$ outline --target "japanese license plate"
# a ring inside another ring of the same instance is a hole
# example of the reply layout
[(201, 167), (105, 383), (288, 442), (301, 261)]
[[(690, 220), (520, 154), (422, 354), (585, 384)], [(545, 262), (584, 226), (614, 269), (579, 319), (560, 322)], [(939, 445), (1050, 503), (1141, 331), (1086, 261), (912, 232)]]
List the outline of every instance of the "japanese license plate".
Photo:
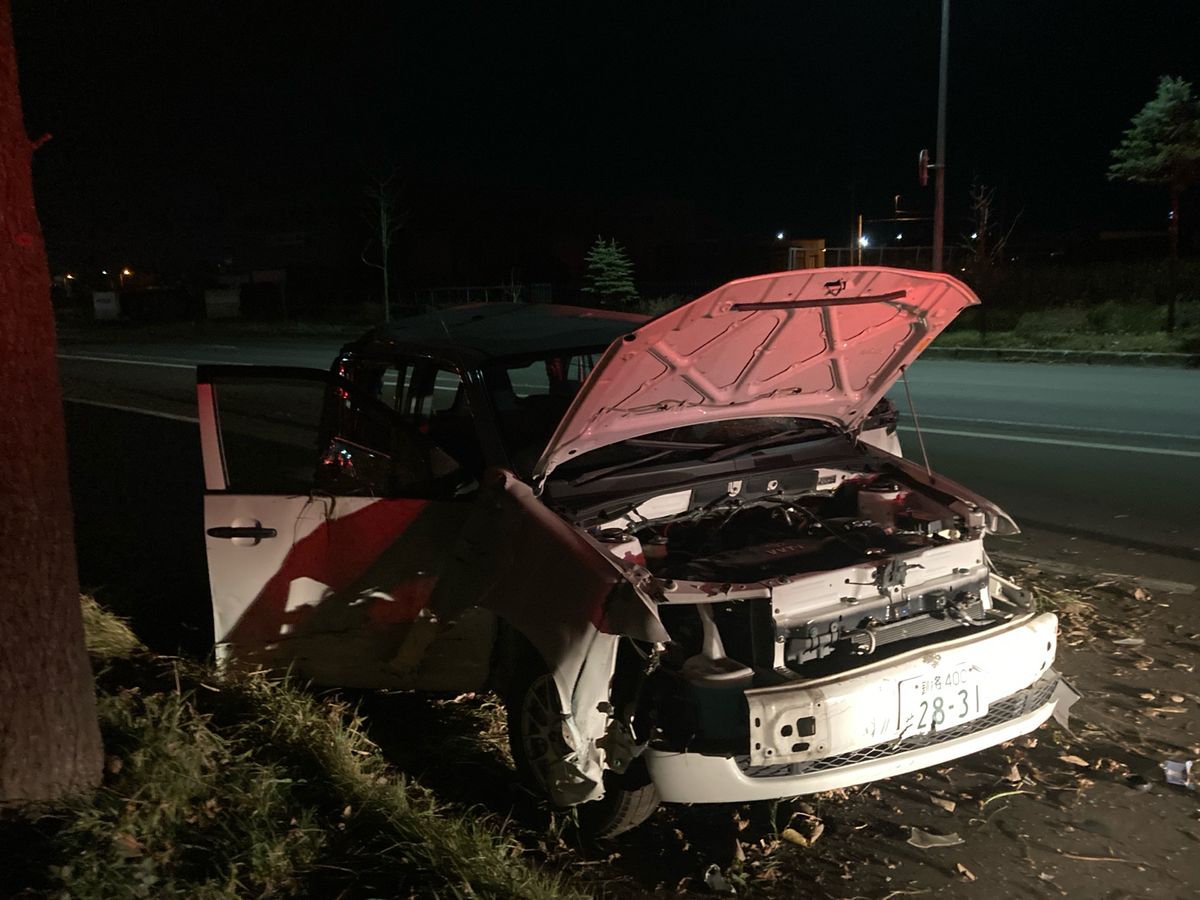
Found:
[(944, 671), (930, 671), (922, 675), (900, 681), (899, 718), (902, 734), (906, 737), (943, 731), (985, 715), (988, 709), (976, 678), (978, 672), (966, 663), (958, 667)]

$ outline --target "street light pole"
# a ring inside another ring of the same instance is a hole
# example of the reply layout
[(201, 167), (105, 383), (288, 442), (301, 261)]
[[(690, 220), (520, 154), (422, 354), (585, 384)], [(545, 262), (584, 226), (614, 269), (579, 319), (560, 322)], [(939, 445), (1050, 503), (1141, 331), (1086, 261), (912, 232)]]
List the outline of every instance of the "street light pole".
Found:
[(946, 152), (945, 147), (948, 47), (950, 0), (942, 0), (937, 127), (935, 169), (935, 197), (934, 220), (933, 271), (938, 272), (944, 271), (944, 225)]

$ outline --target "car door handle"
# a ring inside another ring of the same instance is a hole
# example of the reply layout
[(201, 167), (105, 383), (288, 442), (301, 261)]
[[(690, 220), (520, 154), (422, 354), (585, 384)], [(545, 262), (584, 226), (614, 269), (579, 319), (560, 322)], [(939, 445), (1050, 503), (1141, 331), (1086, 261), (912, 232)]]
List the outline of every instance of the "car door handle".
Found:
[(207, 534), (214, 538), (226, 539), (247, 538), (258, 540), (277, 537), (277, 529), (260, 526), (220, 526), (207, 529)]

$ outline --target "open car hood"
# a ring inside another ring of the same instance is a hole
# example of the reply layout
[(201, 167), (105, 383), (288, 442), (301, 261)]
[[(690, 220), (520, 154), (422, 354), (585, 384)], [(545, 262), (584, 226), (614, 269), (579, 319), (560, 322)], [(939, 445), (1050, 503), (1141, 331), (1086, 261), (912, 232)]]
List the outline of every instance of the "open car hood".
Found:
[(564, 461), (623, 440), (702, 422), (766, 416), (796, 416), (824, 421), (852, 430), (860, 424), (906, 368), (963, 308), (980, 303), (974, 293), (957, 279), (944, 274), (874, 267), (846, 267), (788, 271), (733, 281), (644, 325), (612, 344), (583, 384), (538, 463), (533, 475), (537, 484)]

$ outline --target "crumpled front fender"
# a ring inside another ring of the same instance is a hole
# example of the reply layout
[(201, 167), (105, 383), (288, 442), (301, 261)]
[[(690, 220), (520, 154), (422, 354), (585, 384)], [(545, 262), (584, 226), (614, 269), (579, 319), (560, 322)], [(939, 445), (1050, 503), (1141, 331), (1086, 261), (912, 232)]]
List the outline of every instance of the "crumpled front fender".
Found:
[(475, 604), (493, 611), (528, 640), (552, 674), (566, 715), (564, 725), (576, 750), (551, 777), (550, 791), (556, 804), (569, 805), (603, 797), (603, 775), (607, 761), (603, 743), (611, 715), (609, 691), (621, 634), (652, 642), (668, 639), (650, 596), (636, 573), (627, 573), (622, 563), (539, 501), (530, 487), (507, 470), (494, 470), (486, 475), (477, 504), (453, 553), (453, 561), (436, 586), (431, 603), (436, 614), (448, 619)]

